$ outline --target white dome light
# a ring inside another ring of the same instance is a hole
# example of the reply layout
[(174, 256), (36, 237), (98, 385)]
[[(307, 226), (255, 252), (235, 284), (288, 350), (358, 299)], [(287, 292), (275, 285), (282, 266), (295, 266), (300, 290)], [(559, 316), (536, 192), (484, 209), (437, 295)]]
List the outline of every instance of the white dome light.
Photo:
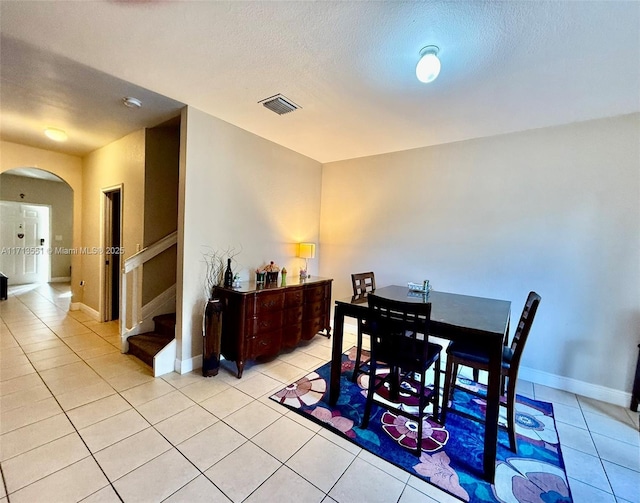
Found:
[(47, 128), (44, 132), (45, 135), (52, 140), (58, 142), (62, 142), (66, 141), (68, 137), (65, 131), (60, 129), (54, 128)]
[(439, 75), (441, 67), (441, 63), (437, 56), (439, 49), (437, 46), (425, 46), (420, 52), (421, 59), (418, 62), (416, 69), (416, 75), (419, 80), (424, 83), (429, 83), (435, 80)]

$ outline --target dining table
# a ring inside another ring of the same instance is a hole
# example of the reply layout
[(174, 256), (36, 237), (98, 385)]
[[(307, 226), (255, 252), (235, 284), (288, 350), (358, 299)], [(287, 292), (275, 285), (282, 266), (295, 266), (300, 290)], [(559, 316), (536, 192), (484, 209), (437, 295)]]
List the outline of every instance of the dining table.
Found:
[[(430, 335), (449, 340), (467, 342), (481, 345), (488, 351), (489, 361), (483, 459), (483, 471), (486, 480), (493, 483), (495, 476), (495, 466), (497, 447), (499, 409), (501, 389), (501, 371), (503, 348), (509, 332), (511, 305), (510, 301), (431, 290), (427, 292), (414, 291), (405, 286), (391, 285), (374, 290), (375, 295), (389, 299), (414, 303), (431, 302), (431, 312)], [(335, 406), (340, 395), (340, 382), (342, 363), (344, 324), (345, 317), (366, 320), (369, 312), (367, 295), (335, 299), (329, 402)]]

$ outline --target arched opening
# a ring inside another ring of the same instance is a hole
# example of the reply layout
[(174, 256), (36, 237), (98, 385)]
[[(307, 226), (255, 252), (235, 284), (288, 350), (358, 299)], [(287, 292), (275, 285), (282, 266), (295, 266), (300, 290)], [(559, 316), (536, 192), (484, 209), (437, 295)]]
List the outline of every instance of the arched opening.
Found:
[(71, 259), (74, 253), (73, 242), (73, 227), (74, 191), (66, 181), (51, 172), (31, 167), (8, 169), (0, 174), (0, 239), (2, 243), (2, 249), (0, 253), (0, 270), (7, 276), (10, 285), (71, 281)]

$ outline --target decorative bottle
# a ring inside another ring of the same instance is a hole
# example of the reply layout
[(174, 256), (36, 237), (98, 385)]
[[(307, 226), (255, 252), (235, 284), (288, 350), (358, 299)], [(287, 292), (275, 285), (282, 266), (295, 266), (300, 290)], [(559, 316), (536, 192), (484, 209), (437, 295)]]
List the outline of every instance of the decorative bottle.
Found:
[(224, 278), (224, 287), (229, 288), (233, 287), (233, 274), (231, 268), (231, 260), (229, 257), (227, 267), (225, 271)]

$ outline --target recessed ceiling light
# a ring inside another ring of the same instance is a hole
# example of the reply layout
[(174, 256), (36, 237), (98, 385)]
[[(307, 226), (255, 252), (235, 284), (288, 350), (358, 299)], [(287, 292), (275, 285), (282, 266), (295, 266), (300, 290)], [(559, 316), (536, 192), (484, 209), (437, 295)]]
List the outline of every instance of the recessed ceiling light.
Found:
[(67, 140), (68, 136), (65, 131), (60, 129), (54, 128), (48, 128), (44, 130), (44, 134), (49, 138), (54, 141), (59, 142), (63, 142)]
[(132, 109), (136, 109), (141, 108), (142, 104), (142, 103), (139, 99), (132, 97), (126, 97), (124, 98), (123, 99), (123, 104), (127, 107)]

